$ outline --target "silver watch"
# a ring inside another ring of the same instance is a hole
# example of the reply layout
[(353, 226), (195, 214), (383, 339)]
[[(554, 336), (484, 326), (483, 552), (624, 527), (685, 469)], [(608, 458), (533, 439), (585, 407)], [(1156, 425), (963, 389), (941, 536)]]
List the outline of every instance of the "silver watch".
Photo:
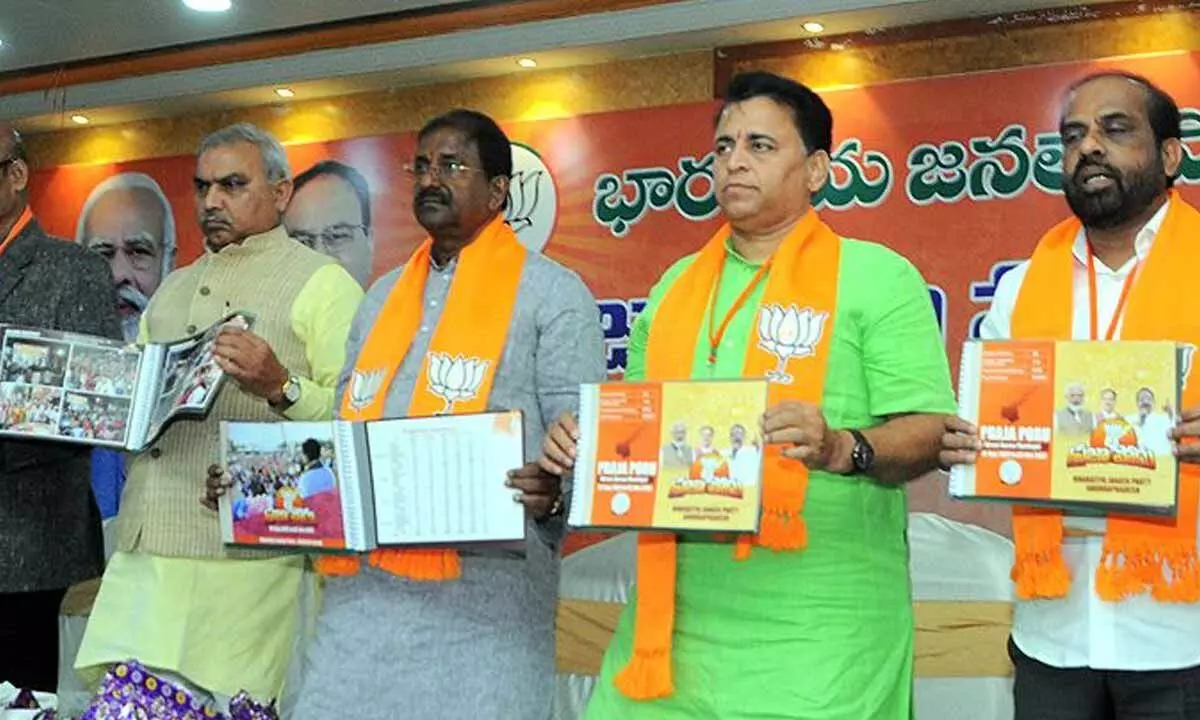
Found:
[(301, 385), (298, 377), (294, 376), (290, 376), (282, 388), (282, 398), (276, 407), (286, 408), (296, 404), (300, 400), (301, 392)]

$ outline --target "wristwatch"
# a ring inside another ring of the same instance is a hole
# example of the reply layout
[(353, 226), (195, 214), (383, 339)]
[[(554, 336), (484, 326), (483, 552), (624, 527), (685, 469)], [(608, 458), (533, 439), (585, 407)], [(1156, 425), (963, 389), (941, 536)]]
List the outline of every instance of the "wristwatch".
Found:
[(850, 429), (848, 431), (854, 439), (855, 443), (851, 453), (851, 462), (854, 473), (866, 473), (872, 468), (875, 458), (875, 452), (873, 447), (862, 433), (858, 430)]
[(301, 385), (298, 377), (291, 375), (281, 388), (281, 398), (279, 402), (272, 405), (279, 410), (284, 410), (294, 405), (299, 401), (301, 394)]

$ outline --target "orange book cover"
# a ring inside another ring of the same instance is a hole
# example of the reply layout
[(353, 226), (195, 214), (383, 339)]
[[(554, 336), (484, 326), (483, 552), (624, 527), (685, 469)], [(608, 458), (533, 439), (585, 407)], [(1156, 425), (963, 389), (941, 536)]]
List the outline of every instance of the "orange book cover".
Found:
[(1113, 511), (1173, 515), (1177, 500), (1178, 466), (1168, 434), (1175, 421), (1180, 391), (1180, 348), (1172, 342), (969, 341), (964, 345), (959, 382), (960, 416), (977, 426), (981, 448), (975, 464), (952, 467), (949, 493), (955, 498), (1005, 501), (1097, 513)]
[(762, 443), (758, 428), (767, 403), (767, 384), (762, 379), (652, 383), (606, 383), (583, 386), (581, 396), (579, 456), (569, 522), (576, 527), (679, 530), (748, 533), (757, 532), (761, 507)]

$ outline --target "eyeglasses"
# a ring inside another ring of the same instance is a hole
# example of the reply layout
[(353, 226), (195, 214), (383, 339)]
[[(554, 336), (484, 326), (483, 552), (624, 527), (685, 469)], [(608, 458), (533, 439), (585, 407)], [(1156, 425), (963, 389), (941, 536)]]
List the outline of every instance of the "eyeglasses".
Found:
[(441, 157), (435, 165), (424, 159), (419, 159), (415, 162), (403, 166), (404, 172), (411, 182), (418, 182), (427, 177), (435, 176), (441, 180), (452, 181), (462, 177), (471, 172), (479, 171), (479, 169), (470, 167), (457, 160)]
[(338, 251), (351, 243), (356, 239), (358, 231), (367, 232), (367, 227), (362, 224), (336, 224), (325, 228), (317, 233), (299, 230), (290, 233), (292, 239), (318, 251)]

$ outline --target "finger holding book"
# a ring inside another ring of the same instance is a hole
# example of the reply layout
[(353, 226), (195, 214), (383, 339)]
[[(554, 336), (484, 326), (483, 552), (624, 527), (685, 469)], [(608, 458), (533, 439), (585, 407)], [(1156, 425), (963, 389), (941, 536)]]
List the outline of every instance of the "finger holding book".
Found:
[(218, 511), (220, 498), (232, 487), (232, 480), (223, 467), (214, 464), (209, 466), (205, 484), (205, 494), (200, 503), (212, 511)]
[(569, 474), (574, 468), (579, 437), (579, 431), (576, 419), (571, 412), (561, 414), (548, 430), (543, 441), (542, 455), (537, 464), (546, 472), (560, 477)]
[(1192, 408), (1181, 412), (1177, 423), (1171, 432), (1171, 438), (1173, 442), (1173, 452), (1180, 461), (1191, 463), (1200, 463), (1200, 445), (1197, 441), (1200, 437), (1200, 408)]
[(939, 454), (939, 465), (944, 471), (955, 465), (972, 464), (976, 461), (979, 444), (977, 430), (973, 424), (955, 415), (945, 415), (945, 431), (942, 437), (942, 448)]
[(288, 371), (281, 364), (271, 347), (260, 337), (248, 331), (226, 326), (217, 336), (214, 347), (214, 356), (221, 369), (236, 380), (243, 390), (277, 405), (282, 400), (283, 390), (289, 379)]
[(561, 489), (562, 483), (560, 476), (547, 472), (537, 462), (531, 462), (518, 469), (510, 471), (506, 486), (514, 490), (514, 501), (524, 505), (528, 513), (536, 519), (543, 519), (549, 516), (561, 514), (563, 506)]

